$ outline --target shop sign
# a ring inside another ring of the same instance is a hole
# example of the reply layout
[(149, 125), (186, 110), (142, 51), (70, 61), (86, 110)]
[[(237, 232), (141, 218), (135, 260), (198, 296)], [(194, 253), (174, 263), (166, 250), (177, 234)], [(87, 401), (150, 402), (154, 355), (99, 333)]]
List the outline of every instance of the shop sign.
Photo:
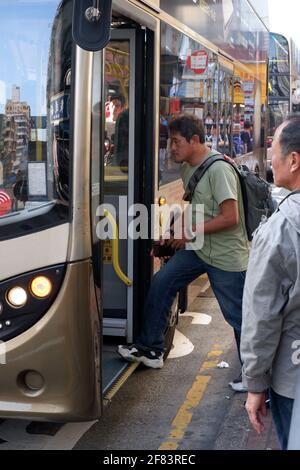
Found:
[(8, 193), (3, 190), (0, 190), (0, 216), (1, 216), (5, 215), (11, 211), (12, 206), (12, 202), (11, 198)]
[(206, 71), (208, 64), (208, 54), (203, 50), (193, 52), (190, 56), (188, 56), (186, 63), (188, 68), (192, 70), (194, 73), (198, 74), (202, 74)]

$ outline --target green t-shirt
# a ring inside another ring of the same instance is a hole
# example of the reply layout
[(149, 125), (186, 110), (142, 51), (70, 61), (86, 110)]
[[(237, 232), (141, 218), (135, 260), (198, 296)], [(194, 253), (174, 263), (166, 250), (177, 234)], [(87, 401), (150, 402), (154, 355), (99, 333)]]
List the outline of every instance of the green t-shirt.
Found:
[[(215, 233), (205, 234), (203, 247), (199, 250), (195, 250), (198, 256), (207, 263), (222, 270), (234, 272), (247, 270), (249, 248), (245, 224), (244, 213), (240, 183), (237, 175), (235, 171), (229, 164), (221, 162), (214, 162), (205, 173), (199, 182), (195, 190), (193, 197), (193, 204), (204, 204), (204, 221), (211, 220), (221, 213), (219, 205), (226, 200), (231, 199), (238, 201), (239, 214), (240, 218), (239, 223), (231, 228)], [(181, 167), (181, 174), (184, 186), (186, 188), (192, 175), (199, 166), (191, 166), (187, 163), (183, 163)], [(211, 152), (207, 158), (214, 154)]]

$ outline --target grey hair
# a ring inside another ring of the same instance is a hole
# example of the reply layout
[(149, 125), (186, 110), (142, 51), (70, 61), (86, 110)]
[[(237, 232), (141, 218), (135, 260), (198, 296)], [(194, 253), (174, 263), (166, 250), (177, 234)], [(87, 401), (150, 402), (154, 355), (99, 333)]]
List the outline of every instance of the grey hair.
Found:
[(287, 119), (283, 122), (284, 126), (281, 131), (279, 138), (279, 145), (280, 143), (282, 157), (284, 158), (292, 152), (297, 152), (300, 156), (300, 113), (296, 113), (298, 114), (293, 114), (289, 115)]

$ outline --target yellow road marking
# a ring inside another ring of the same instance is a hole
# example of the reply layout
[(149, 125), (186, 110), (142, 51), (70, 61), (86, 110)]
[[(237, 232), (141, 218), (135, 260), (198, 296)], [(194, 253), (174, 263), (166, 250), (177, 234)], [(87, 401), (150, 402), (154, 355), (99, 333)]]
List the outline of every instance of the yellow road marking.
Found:
[(177, 450), (178, 448), (178, 444), (175, 442), (169, 442), (167, 441), (163, 443), (159, 448), (159, 450)]
[[(191, 422), (193, 416), (193, 412), (198, 406), (203, 396), (207, 386), (212, 376), (203, 374), (203, 373), (216, 366), (223, 351), (217, 349), (219, 345), (215, 345), (214, 350), (208, 353), (206, 360), (204, 361), (194, 382), (187, 394), (184, 402), (178, 411), (172, 423), (172, 428), (169, 435), (166, 440), (160, 445), (159, 450), (177, 450), (179, 446), (180, 442), (183, 438), (188, 427)], [(215, 358), (215, 360), (211, 359)]]
[(218, 360), (213, 361), (209, 360), (211, 361), (205, 361), (202, 365), (200, 371), (200, 372), (204, 372), (208, 370), (216, 367), (218, 363)]
[(220, 350), (216, 350), (209, 352), (207, 356), (208, 358), (217, 357), (221, 356), (223, 352)]

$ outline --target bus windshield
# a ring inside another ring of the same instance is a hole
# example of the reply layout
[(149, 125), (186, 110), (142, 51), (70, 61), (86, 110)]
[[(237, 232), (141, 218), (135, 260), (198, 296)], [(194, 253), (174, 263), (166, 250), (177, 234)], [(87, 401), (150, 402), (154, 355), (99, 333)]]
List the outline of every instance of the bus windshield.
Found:
[[(0, 217), (1, 235), (9, 225), (10, 237), (19, 222), (50, 213), (60, 213), (59, 219), (64, 220), (68, 214), (69, 188), (69, 155), (71, 66), (71, 1), (47, 0), (40, 2), (33, 0), (3, 0), (0, 6), (0, 39), (1, 45), (0, 66)], [(49, 221), (53, 226), (53, 220), (48, 216)]]

